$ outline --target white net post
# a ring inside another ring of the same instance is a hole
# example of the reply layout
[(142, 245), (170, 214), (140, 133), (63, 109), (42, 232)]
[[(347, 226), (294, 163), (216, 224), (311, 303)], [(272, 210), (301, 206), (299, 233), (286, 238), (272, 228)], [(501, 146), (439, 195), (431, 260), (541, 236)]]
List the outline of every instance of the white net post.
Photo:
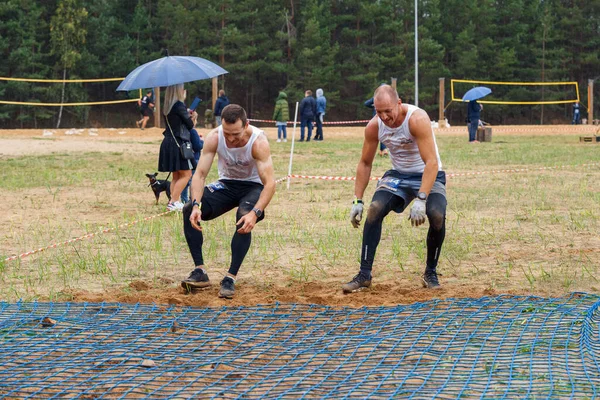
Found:
[(290, 153), (289, 166), (288, 171), (287, 184), (287, 188), (289, 191), (291, 178), (292, 169), (293, 157), (295, 141), (295, 136), (297, 123), (297, 119), (299, 104), (297, 101), (296, 103), (294, 119), (293, 128), (292, 139), (292, 143)]

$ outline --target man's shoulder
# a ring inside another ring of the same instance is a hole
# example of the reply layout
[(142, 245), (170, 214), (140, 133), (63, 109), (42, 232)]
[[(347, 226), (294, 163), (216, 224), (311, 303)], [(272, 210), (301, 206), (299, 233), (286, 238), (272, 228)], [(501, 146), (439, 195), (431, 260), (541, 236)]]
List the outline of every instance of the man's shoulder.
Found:
[(252, 145), (252, 153), (254, 159), (261, 159), (270, 154), (270, 146), (266, 134), (261, 130)]

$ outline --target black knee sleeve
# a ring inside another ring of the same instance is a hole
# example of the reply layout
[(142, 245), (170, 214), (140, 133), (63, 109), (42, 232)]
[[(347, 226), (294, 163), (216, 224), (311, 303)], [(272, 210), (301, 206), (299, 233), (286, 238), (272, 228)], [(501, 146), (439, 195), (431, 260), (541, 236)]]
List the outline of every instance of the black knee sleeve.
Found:
[(444, 225), (446, 216), (446, 210), (447, 202), (444, 196), (434, 193), (429, 196), (427, 201), (426, 210), (426, 214), (429, 221), (430, 227), (437, 231), (441, 230)]
[(369, 223), (382, 219), (390, 212), (385, 209), (385, 204), (378, 200), (374, 200), (370, 205), (367, 211), (367, 217), (366, 221)]

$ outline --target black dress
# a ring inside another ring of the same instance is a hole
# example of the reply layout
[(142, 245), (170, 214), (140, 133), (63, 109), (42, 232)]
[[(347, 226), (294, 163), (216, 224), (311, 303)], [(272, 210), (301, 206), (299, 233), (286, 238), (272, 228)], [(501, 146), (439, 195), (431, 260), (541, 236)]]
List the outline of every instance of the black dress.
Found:
[[(181, 101), (177, 101), (173, 106), (167, 117), (169, 125), (165, 122), (166, 128), (163, 134), (164, 137), (160, 147), (158, 169), (161, 172), (171, 172), (183, 170), (191, 170), (192, 166), (191, 162), (183, 158), (177, 143), (181, 146), (181, 140), (179, 137), (180, 127), (183, 123), (188, 129), (192, 129), (194, 125), (188, 113), (186, 106)], [(168, 125), (172, 128), (176, 139), (172, 135)]]

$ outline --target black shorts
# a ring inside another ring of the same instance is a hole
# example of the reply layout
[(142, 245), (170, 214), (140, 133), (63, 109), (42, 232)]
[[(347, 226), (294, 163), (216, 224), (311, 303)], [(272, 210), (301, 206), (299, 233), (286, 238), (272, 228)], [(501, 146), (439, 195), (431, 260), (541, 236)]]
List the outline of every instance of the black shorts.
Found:
[[(394, 209), (395, 212), (400, 213), (416, 198), (422, 182), (422, 174), (418, 173), (413, 174), (401, 173), (393, 169), (387, 171), (378, 182), (376, 191), (386, 191), (402, 198), (404, 201), (401, 207)], [(437, 173), (436, 179), (432, 188), (429, 194), (439, 194), (446, 200), (446, 178), (444, 170)]]
[[(264, 186), (258, 183), (245, 181), (224, 179), (212, 183), (206, 186), (204, 190), (201, 203), (201, 219), (205, 221), (213, 219), (222, 215), (236, 207), (239, 207), (238, 214), (245, 214), (251, 211), (254, 207), (259, 198)], [(264, 211), (257, 221), (264, 219)]]
[(144, 109), (140, 109), (140, 114), (144, 117), (149, 117), (153, 114), (151, 109), (149, 108), (142, 108)]

